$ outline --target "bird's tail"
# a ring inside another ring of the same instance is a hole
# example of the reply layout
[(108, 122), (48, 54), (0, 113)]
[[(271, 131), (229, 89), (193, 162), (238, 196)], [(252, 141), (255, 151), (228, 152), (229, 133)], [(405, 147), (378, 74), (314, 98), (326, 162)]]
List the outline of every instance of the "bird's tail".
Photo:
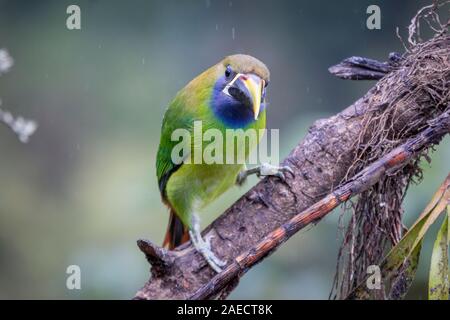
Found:
[(182, 222), (178, 217), (173, 209), (170, 209), (170, 215), (169, 222), (166, 234), (164, 239), (163, 246), (171, 250), (186, 242), (190, 239), (188, 229), (184, 226)]

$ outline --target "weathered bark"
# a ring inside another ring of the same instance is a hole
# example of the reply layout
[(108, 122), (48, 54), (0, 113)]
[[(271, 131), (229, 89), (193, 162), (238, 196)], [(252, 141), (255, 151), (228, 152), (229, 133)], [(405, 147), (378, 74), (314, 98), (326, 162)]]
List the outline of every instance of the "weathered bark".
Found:
[(383, 157), (371, 164), (355, 176), (313, 205), (295, 216), (290, 220), (270, 233), (256, 245), (240, 255), (210, 281), (189, 298), (193, 300), (206, 299), (215, 296), (232, 283), (234, 279), (238, 279), (248, 270), (267, 256), (293, 235), (308, 225), (321, 219), (342, 203), (367, 190), (380, 181), (381, 177), (388, 173), (393, 172), (409, 163), (419, 154), (431, 145), (439, 142), (441, 138), (450, 132), (450, 109), (431, 122), (430, 126), (416, 137), (410, 139), (404, 144), (396, 148)]
[[(204, 237), (213, 236), (212, 245), (219, 258), (230, 263), (242, 253), (253, 247), (267, 235), (316, 202), (329, 193), (342, 182), (350, 166), (353, 162), (357, 145), (355, 145), (363, 126), (363, 116), (367, 113), (391, 105), (397, 107), (399, 116), (394, 129), (400, 130), (413, 119), (421, 115), (409, 109), (410, 105), (386, 99), (392, 89), (392, 82), (380, 82), (365, 95), (339, 114), (329, 118), (316, 121), (305, 137), (283, 162), (295, 171), (295, 176), (288, 176), (285, 183), (276, 178), (265, 178), (242, 197), (203, 232)], [(207, 283), (214, 277), (215, 273), (189, 243), (169, 252), (144, 241), (138, 241), (139, 246), (152, 264), (152, 277), (136, 295), (135, 299), (185, 299), (190, 297), (201, 287)], [(400, 64), (390, 69), (392, 77), (398, 77), (397, 90), (413, 90), (408, 87), (411, 66)], [(414, 103), (430, 104), (432, 100), (424, 91), (424, 96), (416, 99)], [(232, 281), (229, 288), (223, 288), (226, 295), (237, 283)], [(443, 47), (448, 47), (450, 39), (446, 37), (442, 42)], [(444, 88), (448, 94), (449, 87)]]

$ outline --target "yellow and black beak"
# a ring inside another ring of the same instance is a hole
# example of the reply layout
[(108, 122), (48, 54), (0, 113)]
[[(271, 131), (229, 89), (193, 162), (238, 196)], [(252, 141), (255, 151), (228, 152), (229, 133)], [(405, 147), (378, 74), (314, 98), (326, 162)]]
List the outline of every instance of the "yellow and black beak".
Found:
[(238, 73), (235, 77), (229, 84), (227, 90), (229, 94), (242, 103), (246, 106), (250, 107), (253, 111), (254, 119), (257, 120), (259, 115), (261, 106), (262, 100), (263, 91), (265, 86), (265, 81), (257, 76), (253, 74), (242, 74)]

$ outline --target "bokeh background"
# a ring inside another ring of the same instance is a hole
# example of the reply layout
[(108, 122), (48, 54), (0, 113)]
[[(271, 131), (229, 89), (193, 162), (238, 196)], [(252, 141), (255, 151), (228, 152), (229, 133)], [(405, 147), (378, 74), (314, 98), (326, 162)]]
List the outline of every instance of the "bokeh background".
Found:
[[(155, 158), (163, 113), (170, 100), (185, 83), (226, 55), (234, 53), (248, 53), (264, 61), (271, 68), (272, 79), (269, 91), (268, 127), (280, 129), (281, 158), (300, 140), (315, 119), (332, 115), (350, 104), (375, 83), (342, 81), (328, 74), (328, 67), (351, 55), (359, 55), (385, 60), (390, 51), (404, 52), (395, 32), (396, 26), (403, 35), (413, 14), (429, 1), (367, 1), (363, 0), (327, 1), (228, 1), (210, 0), (188, 1), (0, 1), (0, 48), (7, 48), (16, 62), (11, 71), (0, 77), (0, 95), (5, 109), (36, 120), (40, 126), (29, 144), (24, 145), (4, 126), (0, 126), (0, 298), (130, 299), (147, 279), (149, 266), (135, 244), (136, 239), (143, 237), (158, 242), (162, 241), (168, 217), (166, 208), (161, 204), (155, 174)], [(315, 227), (301, 232), (264, 262), (253, 269), (244, 278), (231, 298), (324, 299), (328, 297), (334, 274), (339, 237), (337, 212), (322, 221)], [(425, 178), (422, 184), (411, 188), (406, 201), (406, 222), (411, 223), (450, 170), (450, 144), (447, 138), (432, 155), (432, 165), (424, 164)], [(432, 237), (428, 237), (422, 256), (419, 273), (409, 298), (425, 298)], [(204, 226), (255, 183), (253, 178), (244, 189), (231, 190), (203, 215)], [(82, 30), (69, 31), (66, 27), (66, 9), (71, 3), (81, 6)], [(372, 3), (381, 7), (382, 30), (366, 29), (366, 9)], [(81, 290), (67, 290), (66, 285), (66, 267), (73, 264), (81, 266)]]

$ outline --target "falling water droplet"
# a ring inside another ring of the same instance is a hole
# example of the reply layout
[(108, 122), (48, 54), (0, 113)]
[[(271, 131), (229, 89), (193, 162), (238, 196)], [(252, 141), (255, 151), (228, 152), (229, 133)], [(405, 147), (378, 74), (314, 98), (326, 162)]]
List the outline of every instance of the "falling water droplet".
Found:
[(235, 37), (235, 29), (233, 26), (232, 31), (232, 38), (234, 41)]

